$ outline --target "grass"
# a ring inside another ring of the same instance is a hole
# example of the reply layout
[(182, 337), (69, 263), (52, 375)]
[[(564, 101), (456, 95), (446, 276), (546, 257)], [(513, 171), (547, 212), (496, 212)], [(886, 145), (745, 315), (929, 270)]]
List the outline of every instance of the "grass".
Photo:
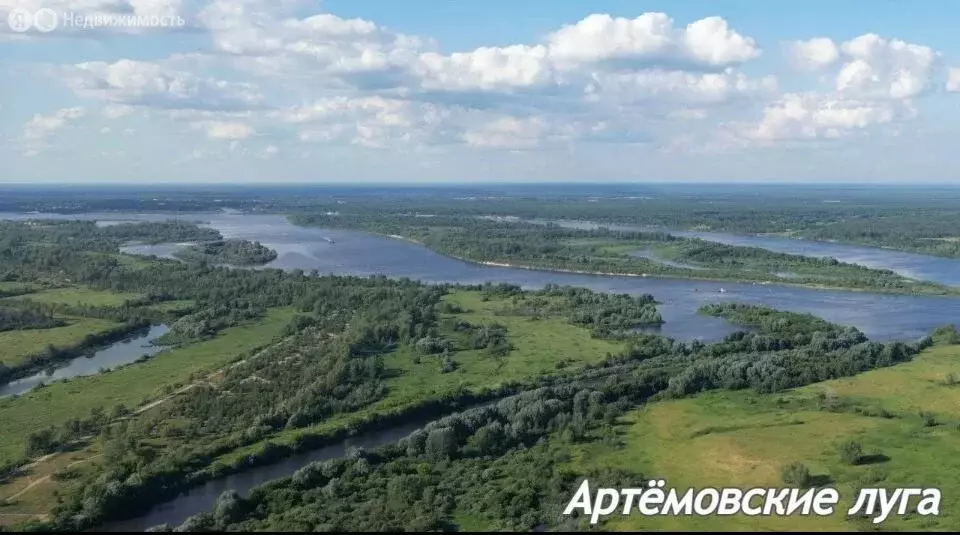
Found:
[[(911, 362), (850, 378), (821, 383), (778, 395), (762, 395), (750, 392), (715, 392), (683, 400), (655, 403), (629, 413), (621, 421), (622, 447), (594, 444), (579, 447), (571, 463), (579, 467), (617, 466), (667, 480), (667, 486), (678, 489), (731, 486), (743, 488), (762, 486), (782, 487), (780, 468), (791, 461), (803, 462), (813, 474), (839, 489), (841, 500), (831, 517), (763, 517), (729, 516), (669, 518), (665, 517), (613, 516), (605, 528), (617, 530), (682, 530), (849, 531), (873, 527), (871, 523), (844, 517), (859, 486), (904, 487), (936, 487), (942, 489), (941, 517), (891, 517), (881, 526), (885, 529), (957, 529), (960, 525), (960, 481), (955, 477), (960, 471), (960, 387), (948, 387), (939, 379), (949, 371), (960, 370), (960, 345), (931, 348)], [(871, 464), (851, 466), (842, 462), (836, 446), (847, 439), (860, 441), (867, 455), (875, 455)], [(820, 410), (819, 392), (834, 394), (844, 408), (833, 411)], [(927, 428), (917, 414), (918, 409), (935, 412), (942, 425)], [(888, 418), (864, 414), (879, 414), (879, 408), (888, 411)]]
[(60, 348), (76, 346), (81, 343), (87, 335), (106, 331), (118, 325), (118, 323), (103, 319), (71, 317), (62, 318), (68, 321), (68, 325), (47, 329), (37, 329), (8, 331), (0, 333), (0, 362), (11, 367), (21, 363), (28, 357), (43, 351), (49, 344)]
[[(83, 484), (81, 477), (56, 477), (65, 474), (92, 474), (98, 470), (97, 457), (99, 453), (99, 444), (94, 443), (81, 450), (62, 453), (25, 471), (19, 476), (0, 487), (0, 525), (13, 526), (22, 521), (29, 515), (39, 516), (46, 515), (57, 501), (57, 496), (72, 492)], [(32, 488), (8, 502), (8, 499), (27, 489), (30, 484), (35, 484)]]
[(515, 348), (505, 358), (495, 358), (479, 350), (458, 351), (453, 356), (458, 368), (451, 373), (440, 373), (440, 356), (422, 356), (418, 364), (411, 349), (404, 349), (385, 355), (384, 362), (387, 370), (395, 376), (387, 381), (391, 396), (377, 407), (385, 409), (395, 405), (438, 395), (461, 388), (495, 387), (505, 382), (557, 372), (556, 363), (562, 359), (571, 368), (602, 361), (608, 353), (616, 353), (625, 349), (622, 343), (593, 338), (588, 329), (573, 326), (564, 318), (548, 318), (533, 320), (528, 317), (493, 314), (507, 302), (503, 300), (482, 301), (478, 292), (458, 292), (444, 297), (444, 301), (455, 303), (468, 311), (454, 316), (475, 325), (497, 323), (506, 326), (508, 339)]
[(151, 305), (149, 308), (159, 312), (182, 312), (191, 309), (197, 305), (193, 300), (176, 300), (174, 301), (167, 301), (155, 305)]
[(565, 360), (569, 369), (604, 360), (607, 353), (617, 353), (624, 349), (625, 344), (592, 338), (590, 330), (572, 325), (564, 318), (546, 318), (534, 321), (527, 317), (494, 314), (509, 300), (497, 299), (482, 301), (480, 292), (466, 291), (443, 296), (444, 301), (457, 304), (467, 312), (456, 314), (443, 314), (441, 319), (455, 317), (477, 325), (497, 322), (507, 327), (507, 337), (514, 348), (506, 357), (499, 359), (477, 350), (457, 351), (452, 355), (458, 366), (454, 372), (441, 373), (441, 356), (422, 356), (417, 364), (414, 353), (406, 348), (384, 355), (384, 362), (387, 373), (388, 396), (376, 403), (354, 413), (337, 415), (310, 427), (282, 431), (263, 441), (234, 451), (217, 459), (216, 464), (229, 464), (260, 449), (266, 441), (278, 444), (294, 444), (298, 436), (324, 434), (346, 427), (369, 414), (398, 412), (463, 388), (476, 391), (496, 387), (506, 382), (557, 372), (556, 362)]
[(71, 418), (85, 418), (94, 408), (102, 407), (108, 411), (118, 403), (133, 408), (149, 399), (159, 397), (165, 386), (183, 384), (189, 381), (192, 374), (221, 367), (241, 354), (266, 344), (280, 333), (293, 317), (293, 309), (273, 309), (260, 321), (227, 329), (214, 339), (163, 352), (149, 360), (106, 373), (54, 383), (16, 398), (0, 400), (0, 420), (3, 424), (3, 432), (0, 436), (0, 462), (22, 457), (26, 436), (38, 429), (37, 421), (47, 426), (59, 426)]
[(51, 303), (78, 306), (84, 305), (104, 307), (114, 307), (123, 305), (125, 301), (140, 297), (136, 294), (128, 293), (120, 293), (96, 290), (84, 287), (71, 287), (46, 290), (40, 292), (19, 296), (6, 298), (12, 300), (24, 299), (40, 303)]

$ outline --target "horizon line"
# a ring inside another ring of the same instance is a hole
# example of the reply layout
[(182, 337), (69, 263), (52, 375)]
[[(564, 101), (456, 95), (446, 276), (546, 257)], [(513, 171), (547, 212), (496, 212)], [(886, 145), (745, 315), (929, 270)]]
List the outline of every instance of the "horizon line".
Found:
[(725, 185), (778, 186), (798, 186), (813, 187), (836, 186), (868, 186), (901, 187), (908, 188), (922, 186), (952, 187), (960, 188), (960, 182), (931, 182), (849, 181), (825, 182), (795, 181), (785, 181), (769, 182), (744, 180), (716, 181), (614, 181), (610, 182), (596, 181), (543, 180), (525, 181), (491, 181), (483, 180), (471, 182), (349, 182), (345, 181), (313, 182), (300, 181), (282, 182), (246, 182), (234, 183), (226, 181), (199, 182), (193, 181), (167, 181), (147, 183), (140, 183), (110, 181), (45, 182), (0, 182), (0, 187), (9, 186), (28, 186), (45, 187), (68, 186), (104, 186), (145, 188), (157, 186), (224, 186), (247, 187), (322, 186), (377, 187), (459, 187), (482, 186), (566, 185), (587, 186), (674, 185), (688, 185), (721, 186)]

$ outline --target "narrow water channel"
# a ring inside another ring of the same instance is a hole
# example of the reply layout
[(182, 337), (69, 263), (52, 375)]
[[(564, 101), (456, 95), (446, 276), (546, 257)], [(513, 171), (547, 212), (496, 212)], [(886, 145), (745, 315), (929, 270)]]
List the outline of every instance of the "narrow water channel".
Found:
[(165, 348), (159, 346), (155, 346), (151, 343), (169, 330), (166, 325), (155, 325), (140, 335), (114, 343), (107, 347), (96, 352), (89, 357), (80, 357), (72, 359), (62, 366), (41, 371), (33, 375), (16, 380), (0, 386), (0, 397), (23, 394), (42, 384), (48, 384), (54, 381), (76, 377), (96, 374), (105, 369), (109, 369), (135, 361), (145, 355), (153, 356)]

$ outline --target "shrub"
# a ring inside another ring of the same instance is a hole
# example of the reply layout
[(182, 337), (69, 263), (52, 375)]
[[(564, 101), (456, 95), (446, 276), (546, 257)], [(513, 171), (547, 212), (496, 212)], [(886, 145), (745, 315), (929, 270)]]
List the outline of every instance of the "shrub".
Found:
[(794, 462), (784, 466), (781, 471), (781, 476), (783, 483), (789, 486), (802, 488), (809, 487), (811, 482), (811, 476), (808, 468), (803, 464), (798, 462)]
[(923, 421), (925, 427), (934, 427), (938, 425), (936, 418), (932, 413), (921, 411), (919, 415)]
[(859, 464), (862, 458), (863, 452), (862, 447), (859, 441), (850, 440), (843, 443), (838, 447), (841, 460), (846, 464), (853, 465)]

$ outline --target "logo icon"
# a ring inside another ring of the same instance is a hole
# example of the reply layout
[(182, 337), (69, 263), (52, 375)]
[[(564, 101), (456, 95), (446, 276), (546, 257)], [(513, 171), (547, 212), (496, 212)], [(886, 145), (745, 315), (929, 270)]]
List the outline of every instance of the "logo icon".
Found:
[(58, 25), (58, 16), (52, 9), (46, 8), (42, 8), (33, 15), (33, 25), (38, 31), (46, 33), (55, 30)]
[(33, 15), (29, 10), (22, 8), (15, 8), (9, 13), (7, 18), (9, 27), (15, 32), (22, 33), (28, 31), (33, 25)]

